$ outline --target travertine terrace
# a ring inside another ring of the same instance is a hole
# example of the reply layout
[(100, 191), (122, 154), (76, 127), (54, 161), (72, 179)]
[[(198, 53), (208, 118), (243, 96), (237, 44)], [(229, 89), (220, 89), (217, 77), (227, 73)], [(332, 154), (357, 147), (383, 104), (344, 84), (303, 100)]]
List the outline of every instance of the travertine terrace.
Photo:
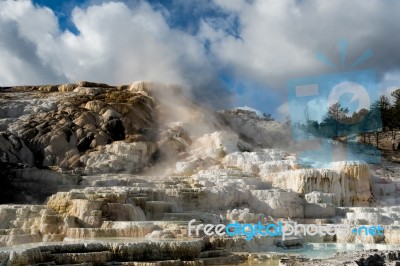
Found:
[[(1, 196), (0, 215), (0, 263), (7, 265), (47, 264), (136, 265), (149, 261), (158, 265), (186, 265), (229, 264), (253, 258), (257, 252), (284, 251), (272, 237), (257, 237), (248, 242), (242, 237), (188, 237), (187, 222), (192, 219), (206, 223), (228, 223), (234, 221), (253, 223), (289, 220), (301, 223), (332, 224), (340, 223), (356, 225), (381, 224), (385, 229), (385, 237), (358, 236), (308, 237), (292, 241), (294, 246), (309, 243), (374, 244), (391, 245), (400, 244), (399, 222), (400, 212), (400, 178), (397, 165), (383, 160), (381, 165), (369, 165), (360, 161), (341, 161), (315, 168), (300, 163), (293, 149), (285, 149), (291, 145), (289, 131), (285, 125), (258, 117), (255, 113), (243, 110), (208, 111), (190, 101), (181, 87), (147, 82), (136, 82), (130, 85), (116, 86), (87, 82), (73, 84), (1, 88), (0, 93), (0, 173), (5, 193)], [(31, 246), (18, 246), (29, 242)]]

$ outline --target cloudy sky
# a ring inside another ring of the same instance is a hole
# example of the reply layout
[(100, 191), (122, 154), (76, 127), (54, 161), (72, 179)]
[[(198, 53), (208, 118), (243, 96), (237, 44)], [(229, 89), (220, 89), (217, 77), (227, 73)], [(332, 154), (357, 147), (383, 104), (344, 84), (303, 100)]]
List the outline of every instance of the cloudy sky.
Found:
[[(387, 93), (400, 85), (400, 24), (398, 20), (400, 1), (388, 0), (339, 0), (333, 1), (311, 0), (199, 0), (195, 1), (181, 0), (81, 1), (37, 0), (32, 1), (0, 1), (0, 86), (31, 84), (55, 84), (85, 80), (118, 84), (126, 84), (138, 80), (147, 80), (180, 84), (191, 90), (193, 94), (221, 106), (250, 106), (278, 117), (285, 116), (286, 84), (288, 79), (350, 70), (349, 66), (368, 48), (373, 52), (373, 56), (352, 70), (371, 68), (377, 71), (380, 93)], [(342, 39), (348, 43), (346, 62), (341, 65), (338, 43)], [(324, 53), (339, 68), (331, 68), (316, 59), (316, 52)]]

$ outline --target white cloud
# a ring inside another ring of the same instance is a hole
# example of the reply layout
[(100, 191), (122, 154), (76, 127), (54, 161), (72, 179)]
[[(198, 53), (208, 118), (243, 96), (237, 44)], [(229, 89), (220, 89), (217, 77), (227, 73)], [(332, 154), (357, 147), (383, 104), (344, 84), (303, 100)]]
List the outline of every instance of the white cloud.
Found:
[(53, 72), (50, 66), (46, 65), (39, 54), (46, 48), (46, 43), (53, 35), (57, 34), (58, 29), (57, 22), (51, 10), (46, 8), (34, 8), (29, 1), (0, 1), (0, 53), (1, 57), (0, 72), (0, 84), (4, 86), (9, 85), (38, 83), (53, 81), (61, 78)]
[[(201, 42), (195, 37), (178, 30), (171, 29), (167, 24), (162, 14), (152, 9), (149, 4), (142, 2), (133, 8), (129, 8), (123, 3), (110, 2), (99, 5), (90, 6), (85, 10), (77, 8), (72, 11), (72, 20), (79, 31), (78, 36), (68, 31), (60, 32), (56, 17), (50, 9), (34, 6), (30, 1), (6, 1), (0, 3), (0, 29), (1, 39), (0, 53), (3, 60), (0, 75), (0, 84), (5, 85), (14, 85), (24, 83), (45, 83), (84, 80), (90, 80), (115, 84), (128, 83), (137, 80), (149, 80), (170, 83), (179, 83), (185, 85), (190, 85), (190, 69), (194, 72), (201, 68), (206, 72), (208, 63), (204, 54), (204, 49)], [(9, 45), (3, 45), (10, 36), (15, 38), (15, 42)], [(29, 55), (20, 54), (17, 50), (29, 51)], [(39, 69), (37, 65), (42, 65), (44, 69)], [(24, 42), (28, 47), (22, 47)], [(40, 72), (46, 72), (45, 76)]]
[[(198, 95), (226, 101), (224, 97), (208, 97), (209, 92), (222, 91), (217, 77), (221, 71), (232, 73), (236, 79), (284, 90), (286, 79), (328, 72), (342, 71), (329, 69), (315, 59), (315, 52), (322, 51), (336, 63), (340, 61), (336, 44), (339, 39), (348, 39), (348, 66), (366, 49), (371, 48), (375, 54), (368, 64), (361, 67), (374, 67), (382, 79), (384, 75), (400, 65), (400, 55), (397, 51), (400, 40), (400, 25), (397, 21), (397, 12), (400, 8), (400, 2), (375, 0), (334, 1), (262, 0), (212, 0), (227, 16), (207, 17), (208, 8), (197, 8), (192, 4), (185, 5), (182, 11), (204, 16), (201, 20), (199, 31), (173, 28), (166, 21), (172, 17), (180, 15), (163, 8), (155, 8), (143, 0), (128, 6), (122, 2), (109, 2), (89, 5), (87, 9), (76, 8), (72, 13), (71, 19), (80, 33), (76, 35), (68, 31), (62, 31), (52, 10), (34, 5), (29, 1), (0, 1), (0, 54), (2, 61), (0, 65), (0, 86), (24, 84), (60, 83), (68, 81), (89, 80), (115, 84), (128, 83), (137, 80), (150, 80), (169, 83), (176, 83), (195, 88)], [(274, 98), (265, 110), (279, 105)], [(258, 92), (241, 93), (243, 99)], [(188, 1), (175, 0), (179, 5)], [(235, 29), (237, 20), (240, 25)], [(240, 35), (232, 34), (232, 30)]]
[(378, 86), (379, 91), (379, 95), (384, 95), (388, 97), (391, 101), (393, 101), (393, 97), (391, 95), (392, 92), (398, 89), (400, 89), (400, 70), (395, 70), (387, 72), (383, 75), (383, 76)]
[(202, 25), (203, 36), (210, 36), (212, 51), (224, 66), (231, 69), (235, 75), (252, 79), (267, 85), (280, 89), (285, 89), (285, 80), (306, 75), (317, 75), (322, 72), (338, 72), (343, 70), (335, 70), (329, 69), (315, 59), (315, 53), (319, 51), (326, 53), (335, 63), (339, 61), (339, 52), (336, 45), (340, 39), (348, 40), (348, 54), (347, 65), (351, 64), (365, 49), (371, 48), (375, 54), (369, 66), (383, 72), (399, 65), (400, 57), (396, 47), (400, 40), (400, 35), (393, 32), (400, 32), (400, 25), (396, 21), (396, 14), (400, 7), (400, 2), (390, 1), (370, 0), (366, 2), (362, 0), (348, 1), (344, 0), (332, 1), (263, 0), (245, 1), (215, 0), (213, 1), (229, 12), (237, 14), (241, 22), (241, 38), (235, 38), (218, 29), (213, 29), (212, 25)]

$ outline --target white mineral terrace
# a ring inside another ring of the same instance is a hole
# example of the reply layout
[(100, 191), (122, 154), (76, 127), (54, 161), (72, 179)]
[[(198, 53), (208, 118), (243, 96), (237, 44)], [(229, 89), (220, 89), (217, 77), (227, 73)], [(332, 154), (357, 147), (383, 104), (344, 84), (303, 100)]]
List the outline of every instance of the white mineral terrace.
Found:
[[(296, 153), (284, 148), (292, 145), (284, 125), (274, 121), (263, 120), (248, 111), (221, 111), (215, 116), (182, 98), (178, 104), (156, 98), (161, 96), (152, 83), (140, 82), (130, 86), (108, 87), (86, 83), (62, 85), (45, 92), (34, 89), (23, 94), (12, 92), (9, 98), (0, 98), (0, 162), (10, 168), (1, 169), (3, 175), (8, 175), (11, 189), (7, 196), (28, 204), (0, 204), (0, 260), (11, 265), (21, 265), (42, 263), (75, 264), (90, 261), (96, 264), (171, 260), (177, 265), (190, 265), (183, 261), (191, 261), (195, 265), (222, 263), (229, 264), (248, 259), (254, 254), (296, 254), (313, 258), (333, 256), (336, 251), (360, 250), (365, 249), (398, 250), (400, 242), (400, 167), (382, 158), (382, 162), (374, 166), (360, 161), (339, 161), (315, 167), (301, 163)], [(198, 223), (225, 224), (235, 222), (246, 223), (290, 221), (305, 224), (381, 225), (384, 229), (384, 236), (346, 235), (297, 237), (279, 247), (279, 237), (256, 237), (249, 241), (242, 237), (208, 237), (203, 234), (196, 238), (188, 238), (187, 223), (193, 219)], [(177, 97), (174, 90), (170, 97)]]

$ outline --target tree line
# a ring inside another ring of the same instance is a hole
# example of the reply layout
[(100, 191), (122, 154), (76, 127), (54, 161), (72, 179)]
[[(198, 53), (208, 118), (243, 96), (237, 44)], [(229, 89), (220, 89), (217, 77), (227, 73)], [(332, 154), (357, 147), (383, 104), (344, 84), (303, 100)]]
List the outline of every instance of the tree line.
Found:
[(304, 113), (307, 122), (297, 125), (303, 130), (317, 137), (337, 139), (343, 136), (357, 135), (361, 135), (364, 143), (367, 142), (367, 136), (375, 135), (375, 146), (379, 148), (379, 135), (383, 132), (390, 132), (393, 150), (400, 150), (400, 144), (396, 144), (396, 135), (400, 128), (400, 88), (391, 93), (392, 100), (386, 96), (382, 96), (376, 101), (371, 104), (369, 110), (365, 109), (349, 114), (349, 109), (342, 106), (339, 102), (330, 106), (327, 112), (323, 117), (321, 122), (310, 118), (309, 110), (305, 106)]

